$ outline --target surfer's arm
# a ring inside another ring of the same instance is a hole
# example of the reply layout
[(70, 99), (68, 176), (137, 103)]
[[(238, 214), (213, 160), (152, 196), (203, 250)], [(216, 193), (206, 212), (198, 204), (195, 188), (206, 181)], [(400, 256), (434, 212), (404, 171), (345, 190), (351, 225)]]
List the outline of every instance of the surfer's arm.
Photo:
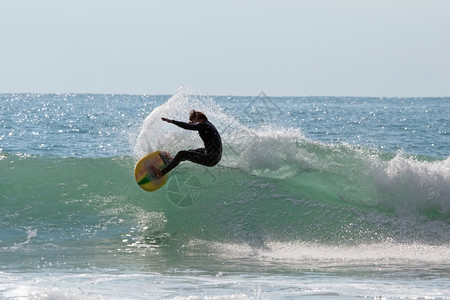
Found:
[(174, 120), (170, 120), (173, 122), (170, 122), (184, 129), (191, 130), (197, 130), (197, 132), (200, 128), (200, 123), (192, 124), (187, 123), (179, 121)]
[(202, 123), (191, 124), (179, 121), (169, 119), (165, 118), (160, 118), (164, 121), (170, 123), (172, 123), (184, 129), (191, 130), (197, 130), (197, 132), (200, 128), (201, 126), (200, 124)]

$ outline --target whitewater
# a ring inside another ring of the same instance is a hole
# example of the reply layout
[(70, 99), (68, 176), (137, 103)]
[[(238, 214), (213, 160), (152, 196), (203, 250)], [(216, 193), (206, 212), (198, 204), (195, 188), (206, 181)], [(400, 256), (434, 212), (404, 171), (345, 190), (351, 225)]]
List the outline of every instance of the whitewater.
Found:
[[(21, 94), (0, 94), (0, 273), (0, 299), (336, 299), (450, 299), (450, 98), (292, 97), (271, 97), (263, 93), (250, 97), (204, 95), (183, 87), (173, 95)], [(161, 121), (161, 116), (186, 122), (190, 109), (202, 110), (221, 133), (224, 149), (222, 161), (216, 167), (210, 168), (184, 162), (171, 172), (169, 181), (162, 189), (151, 193), (141, 190), (134, 180), (133, 167), (144, 154), (159, 150), (171, 152), (203, 146), (197, 134)]]

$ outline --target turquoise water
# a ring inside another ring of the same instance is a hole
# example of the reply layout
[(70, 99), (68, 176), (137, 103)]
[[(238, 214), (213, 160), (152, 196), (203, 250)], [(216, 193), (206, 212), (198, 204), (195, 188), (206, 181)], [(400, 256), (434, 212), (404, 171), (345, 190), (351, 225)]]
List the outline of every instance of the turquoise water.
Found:
[[(185, 89), (172, 96), (60, 94), (0, 94), (0, 196), (2, 213), (0, 217), (0, 298), (13, 299), (295, 299), (450, 299), (450, 147), (450, 98), (269, 97), (263, 94), (254, 97), (190, 95)], [(220, 164), (212, 169), (184, 162), (171, 173), (170, 180), (161, 190), (151, 193), (141, 190), (134, 181), (133, 168), (138, 159), (148, 152), (162, 150), (172, 152), (202, 145), (197, 135), (160, 121), (161, 116), (185, 121), (191, 108), (204, 111), (222, 134), (225, 152)]]

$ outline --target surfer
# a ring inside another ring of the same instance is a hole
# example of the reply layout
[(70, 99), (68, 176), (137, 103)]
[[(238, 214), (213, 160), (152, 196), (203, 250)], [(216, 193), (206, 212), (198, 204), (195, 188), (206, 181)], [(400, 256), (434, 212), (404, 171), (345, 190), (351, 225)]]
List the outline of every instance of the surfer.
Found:
[(179, 151), (176, 155), (170, 162), (167, 167), (161, 170), (155, 167), (150, 168), (155, 172), (157, 178), (160, 178), (176, 167), (182, 161), (187, 160), (202, 165), (210, 167), (214, 166), (221, 160), (222, 154), (222, 143), (220, 135), (215, 127), (208, 119), (204, 113), (198, 111), (192, 110), (189, 116), (189, 123), (173, 120), (165, 118), (161, 118), (163, 121), (174, 124), (186, 130), (197, 130), (204, 143), (204, 148), (185, 150)]

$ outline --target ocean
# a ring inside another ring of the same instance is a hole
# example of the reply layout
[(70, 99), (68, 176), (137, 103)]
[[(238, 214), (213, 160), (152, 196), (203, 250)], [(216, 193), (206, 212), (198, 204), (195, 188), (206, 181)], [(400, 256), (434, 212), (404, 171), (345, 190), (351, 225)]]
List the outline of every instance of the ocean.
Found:
[[(0, 299), (390, 299), (450, 299), (450, 98), (294, 97), (272, 97), (262, 92), (252, 97), (203, 95), (182, 87), (173, 95), (39, 94), (0, 94)], [(161, 121), (161, 116), (186, 122), (190, 109), (202, 110), (221, 133), (224, 149), (222, 161), (212, 169), (184, 161), (171, 172), (168, 183), (157, 192), (146, 192), (136, 184), (133, 170), (138, 160), (147, 153), (162, 150), (175, 154), (178, 150), (202, 147), (198, 134)]]

